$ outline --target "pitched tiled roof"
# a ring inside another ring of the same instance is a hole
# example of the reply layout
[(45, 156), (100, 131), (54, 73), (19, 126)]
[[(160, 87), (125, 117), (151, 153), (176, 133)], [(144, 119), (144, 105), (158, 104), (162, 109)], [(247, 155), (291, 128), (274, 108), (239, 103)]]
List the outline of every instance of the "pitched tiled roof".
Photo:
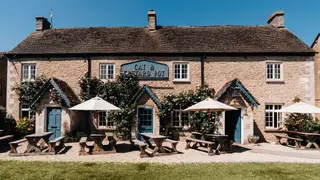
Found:
[(240, 92), (244, 95), (243, 97), (249, 102), (257, 107), (260, 105), (260, 104), (255, 97), (251, 94), (249, 90), (245, 88), (245, 87), (238, 78), (236, 78), (231, 81), (227, 82), (216, 94), (214, 97), (215, 99), (219, 100), (232, 91), (235, 86), (238, 86), (236, 87), (240, 88)]
[(42, 97), (50, 88), (54, 87), (64, 100), (67, 106), (69, 106), (69, 107), (80, 103), (81, 101), (71, 88), (66, 82), (56, 78), (50, 78), (41, 88), (37, 93), (31, 102), (31, 106), (34, 106)]
[(289, 53), (313, 53), (312, 49), (286, 29), (281, 29), (271, 26), (190, 26), (186, 27), (180, 26), (161, 26), (154, 32), (149, 32), (146, 27), (101, 27), (49, 29), (42, 32), (35, 32), (30, 35), (14, 48), (9, 54), (53, 54), (88, 53), (200, 53)]

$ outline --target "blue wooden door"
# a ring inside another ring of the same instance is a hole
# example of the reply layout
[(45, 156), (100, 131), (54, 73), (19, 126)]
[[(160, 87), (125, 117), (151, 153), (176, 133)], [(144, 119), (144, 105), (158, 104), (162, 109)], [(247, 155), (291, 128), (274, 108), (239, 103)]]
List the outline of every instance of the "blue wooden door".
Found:
[(241, 112), (240, 112), (238, 117), (237, 118), (236, 126), (235, 131), (234, 138), (235, 142), (241, 143)]
[(138, 137), (141, 141), (142, 139), (139, 133), (153, 133), (153, 108), (149, 107), (144, 107), (142, 108), (138, 108)]
[(51, 108), (47, 108), (47, 128), (49, 132), (53, 132), (53, 135), (51, 135), (50, 139), (55, 139), (53, 138), (60, 137), (61, 135), (61, 108), (51, 107), (53, 108), (49, 107)]

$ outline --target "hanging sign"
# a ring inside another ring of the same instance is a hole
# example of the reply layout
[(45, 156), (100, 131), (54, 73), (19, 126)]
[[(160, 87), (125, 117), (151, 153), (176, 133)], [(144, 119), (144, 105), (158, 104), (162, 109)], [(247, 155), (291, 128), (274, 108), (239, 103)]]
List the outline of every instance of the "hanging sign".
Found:
[(134, 62), (123, 64), (121, 66), (121, 73), (127, 73), (131, 72), (135, 74), (142, 80), (167, 80), (168, 78), (169, 71), (168, 69), (168, 65), (156, 62), (149, 60), (140, 60)]

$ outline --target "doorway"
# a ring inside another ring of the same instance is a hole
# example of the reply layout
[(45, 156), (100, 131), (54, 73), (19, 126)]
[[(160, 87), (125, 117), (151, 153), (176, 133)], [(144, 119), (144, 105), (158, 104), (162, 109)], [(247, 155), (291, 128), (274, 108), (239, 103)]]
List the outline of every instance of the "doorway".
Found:
[(225, 134), (228, 135), (228, 139), (238, 143), (241, 143), (241, 109), (237, 109), (239, 110), (230, 111), (226, 111), (225, 114)]
[(140, 133), (153, 133), (153, 108), (151, 107), (139, 107), (138, 110), (138, 137), (141, 141), (142, 137), (141, 138)]
[(47, 126), (48, 132), (53, 132), (53, 134), (54, 135), (50, 136), (50, 140), (61, 136), (61, 108), (52, 107), (48, 107), (47, 110)]

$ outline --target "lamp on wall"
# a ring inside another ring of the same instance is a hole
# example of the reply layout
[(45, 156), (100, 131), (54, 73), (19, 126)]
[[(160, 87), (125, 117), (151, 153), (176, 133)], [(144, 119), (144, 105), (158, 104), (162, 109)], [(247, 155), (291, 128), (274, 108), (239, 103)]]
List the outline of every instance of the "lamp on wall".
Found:
[(239, 97), (240, 95), (240, 88), (238, 86), (234, 86), (232, 90), (232, 97)]

